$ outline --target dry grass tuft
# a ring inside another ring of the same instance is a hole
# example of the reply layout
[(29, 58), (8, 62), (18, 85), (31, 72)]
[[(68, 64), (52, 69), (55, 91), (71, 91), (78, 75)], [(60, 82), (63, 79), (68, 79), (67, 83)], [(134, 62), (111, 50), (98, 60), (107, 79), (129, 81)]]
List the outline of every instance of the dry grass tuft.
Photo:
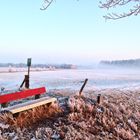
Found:
[[(73, 123), (73, 127), (76, 126), (82, 134), (83, 131), (89, 133), (89, 135), (94, 136), (95, 139), (102, 139), (104, 136), (104, 139), (122, 139), (127, 140), (140, 139), (140, 119), (139, 121), (140, 106), (137, 106), (129, 97), (129, 96), (118, 95), (114, 96), (115, 95), (109, 96), (110, 100), (105, 100), (104, 98), (104, 101), (102, 105), (96, 105), (93, 103), (87, 98), (81, 97), (83, 98), (79, 98), (76, 96), (69, 99), (69, 105), (71, 112), (68, 116), (68, 120)], [(135, 106), (136, 108), (133, 107)]]
[(53, 117), (55, 117), (59, 114), (62, 113), (62, 110), (57, 103), (53, 103), (55, 104), (49, 105), (51, 106), (45, 105), (38, 107), (34, 108), (34, 109), (23, 112), (20, 113), (15, 116), (17, 117), (14, 117), (8, 113), (4, 113), (3, 115), (0, 115), (0, 122), (5, 122), (3, 123), (8, 124), (14, 127), (18, 128), (18, 127), (22, 128), (27, 127), (32, 127), (32, 125), (39, 122), (44, 120), (45, 119)]

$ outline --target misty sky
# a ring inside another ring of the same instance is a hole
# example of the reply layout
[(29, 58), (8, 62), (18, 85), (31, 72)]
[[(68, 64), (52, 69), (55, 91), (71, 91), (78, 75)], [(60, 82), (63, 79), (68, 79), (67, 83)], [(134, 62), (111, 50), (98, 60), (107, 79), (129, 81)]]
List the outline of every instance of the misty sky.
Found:
[(119, 59), (124, 59), (139, 58), (140, 46), (140, 17), (138, 16), (128, 18), (115, 21), (106, 21), (102, 16), (106, 14), (107, 11), (99, 8), (98, 0), (80, 0), (79, 2), (72, 0), (57, 0), (45, 11), (41, 11), (40, 8), (42, 4), (41, 0), (36, 1), (34, 0), (25, 0), (21, 1), (17, 0), (12, 1), (12, 0), (7, 1), (3, 0), (4, 1), (0, 1), (0, 62), (26, 62), (26, 57), (32, 57), (35, 64), (36, 63), (63, 63), (86, 64), (91, 64), (95, 62), (100, 60)]

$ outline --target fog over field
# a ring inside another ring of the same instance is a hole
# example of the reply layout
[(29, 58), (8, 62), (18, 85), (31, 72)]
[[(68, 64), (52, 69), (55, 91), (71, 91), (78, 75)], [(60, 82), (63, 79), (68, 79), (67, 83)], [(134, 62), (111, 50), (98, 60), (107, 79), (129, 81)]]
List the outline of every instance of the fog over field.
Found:
[[(105, 67), (101, 65), (100, 65), (93, 68), (88, 68), (82, 69), (84, 68), (75, 69), (63, 70), (65, 69), (57, 70), (53, 70), (41, 71), (31, 72), (30, 79), (32, 88), (35, 87), (45, 86), (48, 89), (64, 89), (79, 90), (84, 80), (84, 79), (88, 78), (89, 80), (87, 85), (85, 89), (93, 89), (114, 88), (119, 88), (117, 87), (126, 88), (132, 88), (140, 86), (140, 69), (136, 68), (122, 68), (114, 66)], [(8, 90), (11, 89), (18, 89), (23, 79), (26, 72), (15, 72), (13, 73), (0, 73), (0, 87), (6, 87), (4, 88)]]

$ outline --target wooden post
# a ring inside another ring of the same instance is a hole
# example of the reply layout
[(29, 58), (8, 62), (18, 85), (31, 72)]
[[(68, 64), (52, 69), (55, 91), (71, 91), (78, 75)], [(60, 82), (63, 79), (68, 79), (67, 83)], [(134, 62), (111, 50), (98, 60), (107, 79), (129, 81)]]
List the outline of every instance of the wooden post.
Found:
[(29, 75), (25, 75), (25, 88), (29, 89), (30, 86), (29, 81)]
[(101, 98), (101, 94), (98, 94), (97, 99), (97, 103), (100, 104), (101, 104), (102, 100)]
[(31, 58), (28, 58), (27, 62), (28, 70), (28, 75), (30, 75), (30, 71), (31, 63)]
[(81, 88), (79, 92), (79, 95), (80, 97), (84, 88), (87, 83), (88, 79), (85, 79), (84, 83)]
[(26, 75), (25, 76), (25, 77), (21, 85), (20, 86), (21, 89), (25, 83), (25, 88), (29, 89), (30, 87), (30, 78), (29, 80), (30, 76), (30, 72), (31, 62), (31, 58), (28, 58), (27, 61), (28, 70), (28, 74)]
[(29, 75), (25, 75), (24, 79), (21, 85), (20, 84), (20, 88), (22, 88), (25, 82), (25, 88), (29, 89), (30, 86), (29, 81)]
[[(28, 58), (27, 61), (28, 71), (28, 75), (26, 75), (25, 80), (26, 78), (25, 83), (25, 87), (28, 88), (30, 87), (30, 79), (29, 81), (30, 76), (30, 72), (31, 62), (31, 58)], [(27, 80), (27, 81), (26, 82), (26, 80)]]
[(25, 82), (25, 77), (21, 85), (20, 84), (20, 88), (22, 88)]
[(30, 66), (28, 66), (28, 75), (30, 75)]

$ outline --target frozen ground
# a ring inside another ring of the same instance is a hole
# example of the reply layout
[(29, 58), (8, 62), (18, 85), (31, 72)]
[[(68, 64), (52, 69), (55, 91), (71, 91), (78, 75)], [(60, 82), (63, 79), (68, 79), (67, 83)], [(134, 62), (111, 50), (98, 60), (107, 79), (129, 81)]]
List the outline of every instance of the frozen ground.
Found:
[[(69, 91), (65, 91), (61, 90), (50, 93), (49, 92), (49, 96), (54, 96), (58, 98), (61, 105), (60, 108), (57, 104), (49, 108), (47, 106), (41, 107), (21, 113), (15, 118), (7, 114), (0, 114), (0, 139), (5, 140), (20, 140), (18, 139), (27, 140), (139, 140), (140, 138), (140, 89), (135, 90), (113, 89), (107, 89), (105, 90), (99, 90), (92, 92), (85, 92), (85, 96), (80, 98)], [(101, 104), (94, 104), (98, 93), (102, 95), (103, 99)], [(60, 100), (66, 96), (65, 100)]]
[[(7, 115), (0, 115), (0, 139), (10, 139), (19, 140), (17, 139), (34, 140), (46, 139), (51, 140), (51, 139), (68, 140), (94, 140), (92, 139), (101, 140), (106, 140), (110, 139), (115, 140), (140, 140), (140, 70), (112, 69), (95, 69), (93, 70), (61, 70), (57, 71), (35, 72), (31, 72), (31, 86), (33, 87), (46, 86), (49, 91), (48, 91), (47, 95), (57, 97), (60, 107), (56, 106), (50, 110), (48, 116), (48, 109), (43, 107), (34, 109), (19, 115), (18, 118), (13, 118)], [(21, 72), (17, 73), (0, 73), (0, 86), (9, 89), (14, 89), (19, 87), (24, 77), (25, 72)], [(76, 96), (74, 96), (81, 86), (83, 81), (87, 77), (89, 80), (84, 92), (85, 97), (79, 98)], [(101, 94), (103, 98), (103, 103), (100, 105), (95, 105), (94, 102), (97, 98), (97, 94)], [(56, 113), (58, 115), (51, 117)]]

